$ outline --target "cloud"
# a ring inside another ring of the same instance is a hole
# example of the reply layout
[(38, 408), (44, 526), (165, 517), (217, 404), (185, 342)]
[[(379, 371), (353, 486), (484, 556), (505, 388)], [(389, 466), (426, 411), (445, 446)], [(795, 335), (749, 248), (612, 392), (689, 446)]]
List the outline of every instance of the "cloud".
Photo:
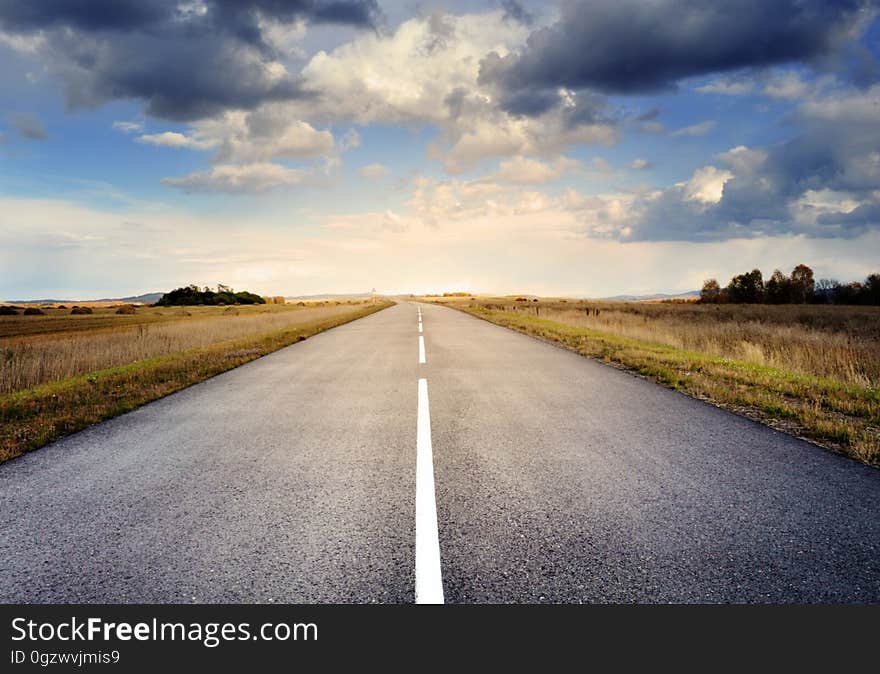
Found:
[(867, 89), (833, 92), (805, 101), (798, 109), (797, 115), (801, 121), (810, 124), (816, 124), (834, 126), (849, 126), (862, 127), (876, 125), (880, 116), (880, 85), (875, 85)]
[(734, 176), (730, 171), (719, 169), (713, 166), (707, 166), (696, 170), (690, 180), (682, 186), (682, 196), (685, 201), (698, 202), (702, 204), (716, 204), (721, 200), (725, 183)]
[(324, 227), (330, 230), (341, 231), (355, 234), (380, 235), (385, 234), (398, 235), (410, 231), (411, 223), (405, 218), (392, 210), (388, 209), (381, 212), (363, 212), (352, 214), (331, 214), (324, 217)]
[(142, 122), (120, 121), (115, 121), (112, 126), (114, 129), (126, 134), (138, 132), (142, 131), (144, 127)]
[(754, 89), (754, 84), (751, 80), (744, 78), (719, 78), (703, 86), (696, 87), (696, 91), (707, 94), (715, 94), (731, 96), (739, 96), (751, 93)]
[(180, 189), (187, 193), (209, 193), (216, 192), (246, 194), (251, 193), (262, 193), (281, 187), (289, 187), (301, 184), (311, 175), (308, 171), (293, 169), (275, 163), (254, 163), (245, 165), (227, 164), (216, 165), (208, 171), (192, 173), (180, 178), (165, 178), (161, 181), (163, 185)]
[(763, 89), (763, 94), (773, 99), (792, 100), (806, 99), (814, 90), (814, 85), (806, 81), (796, 72), (789, 71), (784, 73), (780, 73), (771, 78), (765, 85)]
[[(545, 210), (511, 207), (528, 205), (527, 189), (510, 194), (510, 205), (493, 214), (485, 200), (475, 217), (424, 224), (406, 209), (317, 217), (314, 229), (304, 226), (300, 213), (273, 210), (273, 228), (249, 227), (244, 238), (228, 234), (241, 231), (240, 213), (231, 210), (198, 215), (171, 207), (158, 211), (147, 208), (120, 215), (118, 209), (86, 207), (75, 202), (0, 197), (0, 268), (6, 272), (4, 292), (15, 297), (103, 297), (145, 292), (144, 278), (157, 287), (171, 288), (188, 283), (215, 284), (219, 278), (231, 285), (268, 295), (345, 292), (376, 287), (382, 292), (447, 291), (452, 287), (501, 294), (529, 291), (550, 296), (581, 294), (597, 297), (626, 293), (692, 290), (709, 275), (724, 279), (754, 266), (767, 270), (778, 266), (788, 269), (805, 260), (820, 277), (859, 279), (876, 269), (880, 232), (868, 232), (855, 239), (814, 239), (798, 236), (704, 242), (626, 242), (584, 234), (598, 221), (597, 211), (603, 204), (609, 218), (629, 209), (625, 200), (614, 206), (614, 195), (579, 196), (583, 209), (565, 208), (562, 201), (544, 202)], [(343, 228), (320, 227), (333, 221), (348, 225)], [(394, 232), (395, 219), (405, 227)]]
[(502, 11), (458, 16), (434, 14), (405, 21), (388, 34), (365, 34), (328, 52), (319, 51), (301, 71), (305, 88), (322, 95), (289, 103), (290, 112), (304, 118), (372, 124), (437, 124), (442, 134), (433, 147), (431, 156), (442, 161), (446, 171), (453, 174), (460, 173), (487, 159), (522, 155), (557, 156), (568, 144), (589, 143), (612, 144), (618, 136), (602, 97), (563, 91), (549, 94), (546, 101), (499, 99), (491, 89), (478, 84), (480, 59), (491, 50), (506, 53), (524, 41), (529, 30), (517, 21), (504, 21)]
[[(877, 120), (880, 107), (880, 84), (868, 89), (839, 87), (801, 103), (791, 116), (800, 126), (800, 134), (789, 140), (764, 147), (737, 146), (714, 156), (710, 162), (695, 169), (688, 179), (660, 189), (645, 189), (624, 193), (583, 195), (569, 189), (557, 198), (545, 196), (529, 199), (539, 212), (553, 218), (566, 231), (591, 238), (637, 241), (711, 242), (782, 237), (809, 237), (826, 241), (880, 235), (880, 130)], [(484, 179), (495, 182), (496, 192), (486, 198), (491, 207), (460, 209), (462, 184), (450, 183), (448, 187), (434, 186), (434, 220), (441, 222), (437, 204), (452, 207), (439, 212), (452, 221), (454, 213), (463, 212), (466, 217), (502, 217), (517, 212), (512, 203), (523, 195), (501, 189), (498, 173)], [(648, 167), (646, 160), (635, 160), (630, 166), (635, 169)]]
[(484, 159), (521, 155), (532, 156), (552, 156), (558, 154), (571, 144), (592, 144), (611, 145), (617, 141), (617, 131), (614, 126), (603, 124), (586, 124), (570, 127), (560, 110), (537, 118), (515, 118), (502, 111), (488, 109), (483, 114), (458, 120), (449, 126), (445, 136), (450, 146), (443, 157), (444, 169), (451, 174), (458, 174), (470, 169)]
[(201, 141), (177, 132), (163, 132), (156, 134), (145, 134), (137, 137), (136, 141), (140, 143), (173, 148), (185, 148), (202, 150), (214, 147), (214, 143), (207, 141)]
[(586, 88), (609, 93), (641, 93), (669, 89), (682, 78), (744, 68), (815, 60), (830, 55), (841, 48), (871, 0), (779, 0), (770, 6), (758, 1), (720, 0), (708, 4), (697, 0), (573, 0), (562, 5), (560, 21), (531, 33), (524, 51), (504, 55), (492, 53), (481, 62), (481, 80), (511, 91), (564, 88)]
[(387, 167), (379, 163), (374, 163), (362, 167), (358, 170), (359, 175), (369, 180), (378, 180), (384, 178), (388, 173)]
[(311, 159), (321, 157), (328, 158), (337, 151), (342, 152), (357, 146), (359, 138), (354, 130), (348, 131), (337, 146), (331, 131), (317, 130), (309, 123), (295, 118), (283, 104), (266, 104), (252, 111), (229, 111), (215, 117), (193, 122), (185, 133), (169, 131), (138, 136), (137, 142), (167, 147), (203, 150), (217, 149), (213, 161), (223, 162), (256, 163), (277, 159)]
[(630, 167), (635, 170), (644, 170), (650, 168), (651, 164), (647, 160), (640, 158), (636, 158), (631, 162)]
[(360, 146), (361, 142), (360, 136), (355, 129), (349, 129), (339, 141), (338, 146), (340, 152), (346, 152)]
[(795, 116), (803, 126), (801, 135), (785, 142), (761, 148), (736, 147), (715, 157), (716, 163), (699, 168), (688, 181), (642, 195), (631, 203), (627, 219), (616, 223), (617, 229), (606, 229), (605, 235), (628, 240), (677, 240), (702, 241), (789, 235), (804, 235), (819, 238), (852, 238), (880, 229), (880, 129), (876, 112), (880, 107), (880, 85), (867, 90), (839, 90), (801, 105)]
[(743, 73), (732, 77), (716, 79), (705, 85), (696, 87), (697, 92), (734, 96), (748, 95), (758, 92), (769, 98), (777, 100), (804, 100), (820, 91), (830, 83), (833, 77), (825, 76), (808, 79), (802, 70), (782, 69), (772, 69), (768, 71)]
[(467, 113), (470, 107), (485, 100), (485, 96), (476, 90), (480, 59), (490, 50), (507, 51), (524, 41), (529, 30), (518, 24), (503, 21), (501, 11), (480, 15), (436, 15), (406, 20), (390, 33), (365, 33), (331, 51), (318, 51), (303, 68), (302, 75), (306, 89), (321, 92), (321, 96), (299, 102), (298, 108), (309, 112), (305, 118), (322, 117), (335, 120), (354, 121), (361, 124), (425, 122), (442, 124), (458, 115)]
[(525, 9), (517, 0), (501, 0), (501, 5), (504, 11), (504, 20), (514, 21), (527, 26), (533, 25), (535, 18), (534, 14)]
[(715, 127), (716, 123), (714, 120), (708, 120), (672, 131), (670, 135), (674, 137), (693, 137), (706, 135), (708, 133)]
[(209, 142), (218, 147), (218, 160), (225, 161), (252, 162), (273, 159), (312, 158), (329, 155), (334, 149), (334, 138), (330, 131), (316, 129), (309, 123), (295, 118), (284, 104), (267, 104), (251, 112), (237, 111), (227, 112), (216, 118), (194, 123), (194, 137), (204, 142)]
[(16, 36), (44, 36), (36, 51), (47, 64), (48, 70), (64, 83), (69, 108), (95, 107), (110, 100), (134, 98), (144, 101), (149, 115), (177, 120), (193, 120), (215, 115), (229, 108), (251, 109), (264, 102), (292, 99), (310, 95), (304, 91), (298, 77), (291, 75), (277, 58), (269, 26), (304, 21), (374, 27), (381, 14), (375, 0), (295, 0), (284, 2), (273, 0), (203, 0), (184, 4), (173, 0), (148, 0), (125, 3), (108, 0), (85, 2), (53, 0), (46, 2), (0, 2), (0, 31)]
[(59, 27), (85, 31), (129, 31), (165, 27), (172, 21), (189, 22), (202, 21), (216, 29), (239, 33), (242, 39), (257, 41), (261, 39), (260, 20), (271, 20), (288, 23), (297, 20), (305, 20), (317, 23), (332, 23), (362, 26), (374, 26), (381, 15), (377, 2), (373, 0), (225, 0), (195, 0), (191, 2), (180, 2), (176, 0), (140, 0), (135, 3), (122, 3), (117, 0), (43, 0), (37, 3), (22, 3), (7, 0), (0, 4), (0, 22), (6, 29), (15, 31), (42, 30)]
[(868, 203), (860, 205), (853, 209), (848, 211), (840, 211), (828, 214), (823, 214), (818, 217), (819, 224), (826, 226), (840, 226), (845, 229), (851, 229), (857, 231), (864, 231), (874, 229), (880, 226), (880, 203)]
[(537, 185), (556, 181), (569, 172), (583, 169), (581, 162), (567, 157), (560, 157), (550, 162), (544, 162), (523, 157), (515, 157), (509, 160), (502, 161), (498, 171), (491, 179), (509, 183), (524, 185)]
[(33, 115), (27, 114), (11, 115), (8, 122), (18, 133), (21, 137), (30, 140), (38, 140), (36, 141), (46, 140), (48, 136), (40, 119)]

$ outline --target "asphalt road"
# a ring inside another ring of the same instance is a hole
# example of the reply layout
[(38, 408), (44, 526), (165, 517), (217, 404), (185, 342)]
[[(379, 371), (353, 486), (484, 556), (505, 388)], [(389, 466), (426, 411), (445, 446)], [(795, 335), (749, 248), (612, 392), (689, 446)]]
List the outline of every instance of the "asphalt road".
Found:
[(880, 472), (580, 356), (446, 308), (422, 304), (424, 364), (420, 360), (417, 304), (402, 304), (327, 332), (0, 466), (0, 602), (413, 602), (420, 586), (420, 601), (473, 602), (880, 602)]

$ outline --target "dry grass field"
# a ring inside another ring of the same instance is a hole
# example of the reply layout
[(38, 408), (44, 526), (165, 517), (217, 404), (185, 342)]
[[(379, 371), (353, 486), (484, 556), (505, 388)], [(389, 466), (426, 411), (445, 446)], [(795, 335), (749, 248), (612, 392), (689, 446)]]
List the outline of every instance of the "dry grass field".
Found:
[(593, 302), (569, 300), (529, 300), (510, 298), (456, 298), (434, 299), (498, 324), (550, 340), (587, 355), (636, 372), (675, 389), (709, 401), (873, 465), (880, 465), (880, 307), (805, 305), (702, 305), (697, 303), (629, 302)]
[(292, 328), (315, 321), (321, 321), (351, 313), (355, 307), (363, 308), (363, 303), (324, 303), (307, 306), (285, 305), (260, 305), (225, 307), (141, 307), (132, 315), (118, 315), (115, 308), (97, 309), (90, 315), (71, 315), (69, 311), (46, 308), (47, 316), (0, 316), (0, 395), (58, 381), (81, 374), (218, 343)]
[(90, 315), (71, 315), (70, 309), (44, 308), (45, 315), (0, 316), (0, 462), (43, 445), (62, 436), (121, 413), (320, 332), (390, 306), (390, 302), (367, 300), (225, 307), (138, 307), (133, 314), (118, 314), (116, 307), (96, 307)]

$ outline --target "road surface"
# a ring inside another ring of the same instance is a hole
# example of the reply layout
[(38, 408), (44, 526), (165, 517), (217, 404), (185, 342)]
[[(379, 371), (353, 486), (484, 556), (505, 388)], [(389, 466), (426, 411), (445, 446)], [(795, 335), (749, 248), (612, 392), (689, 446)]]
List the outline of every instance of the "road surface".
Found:
[(880, 472), (612, 368), (447, 308), (405, 303), (324, 333), (0, 466), (0, 602), (540, 602), (880, 602)]

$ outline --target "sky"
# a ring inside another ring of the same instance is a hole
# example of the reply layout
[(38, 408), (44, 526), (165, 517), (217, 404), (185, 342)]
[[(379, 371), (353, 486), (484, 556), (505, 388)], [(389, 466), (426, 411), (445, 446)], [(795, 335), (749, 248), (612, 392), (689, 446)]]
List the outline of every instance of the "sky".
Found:
[(855, 281), (880, 268), (880, 24), (877, 0), (564, 0), (560, 2), (363, 0), (0, 0), (0, 297), (6, 299), (119, 297), (191, 284), (223, 284), (264, 294), (477, 292), (585, 296), (685, 292), (758, 266), (766, 274), (804, 262), (821, 278)]

